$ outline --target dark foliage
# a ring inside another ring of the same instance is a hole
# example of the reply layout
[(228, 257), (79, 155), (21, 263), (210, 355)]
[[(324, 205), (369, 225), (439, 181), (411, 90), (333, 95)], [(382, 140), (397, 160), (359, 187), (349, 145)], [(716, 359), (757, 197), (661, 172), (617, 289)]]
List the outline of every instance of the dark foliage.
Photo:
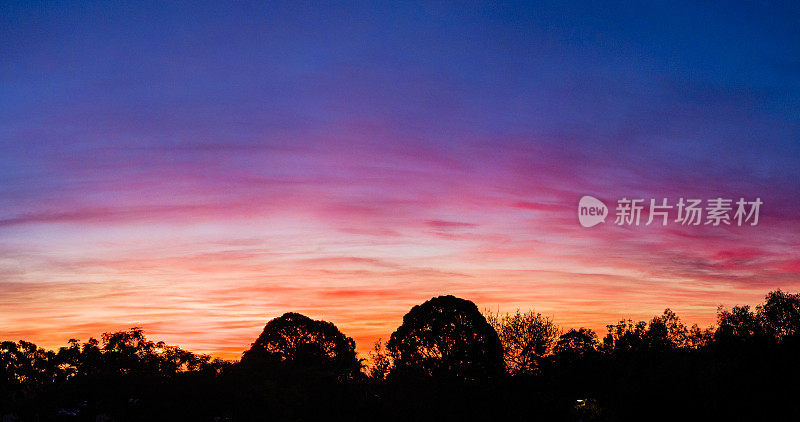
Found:
[[(718, 310), (718, 327), (715, 331), (685, 326), (670, 309), (646, 323), (626, 320), (608, 326), (608, 334), (600, 344), (595, 333), (587, 329), (568, 330), (558, 338), (548, 322), (529, 312), (529, 318), (508, 318), (503, 337), (486, 330), (488, 324), (471, 302), (448, 296), (433, 299), (411, 310), (386, 347), (377, 343), (367, 375), (361, 375), (352, 340), (328, 322), (313, 320), (295, 313), (271, 320), (240, 362), (231, 364), (147, 339), (139, 328), (103, 335), (102, 340), (72, 341), (57, 351), (47, 351), (25, 341), (0, 343), (0, 421), (131, 421), (156, 420), (219, 421), (277, 420), (284, 421), (339, 420), (459, 420), (514, 419), (559, 421), (720, 420), (800, 420), (798, 393), (800, 342), (800, 295), (776, 291), (767, 295), (765, 303), (754, 308), (742, 306)], [(536, 371), (521, 371), (510, 366), (502, 377), (503, 342), (511, 342), (514, 347), (504, 347), (516, 363), (529, 348)]]
[(361, 364), (356, 356), (354, 340), (342, 334), (336, 326), (330, 322), (314, 320), (298, 313), (287, 313), (268, 322), (261, 334), (242, 358), (241, 364), (249, 369), (265, 369), (288, 368), (305, 375), (319, 377), (335, 377), (343, 380), (356, 378), (361, 372)]
[(480, 380), (500, 376), (503, 372), (503, 350), (496, 331), (491, 327), (473, 302), (451, 296), (439, 296), (412, 308), (403, 318), (403, 323), (391, 336), (387, 346), (394, 362), (394, 374), (401, 376), (428, 376), (441, 379)]
[(516, 313), (503, 315), (488, 313), (486, 319), (497, 332), (504, 350), (504, 356), (506, 371), (511, 375), (534, 375), (540, 372), (539, 368), (552, 352), (559, 338), (559, 329), (554, 322), (540, 314), (531, 311), (522, 313), (517, 309)]

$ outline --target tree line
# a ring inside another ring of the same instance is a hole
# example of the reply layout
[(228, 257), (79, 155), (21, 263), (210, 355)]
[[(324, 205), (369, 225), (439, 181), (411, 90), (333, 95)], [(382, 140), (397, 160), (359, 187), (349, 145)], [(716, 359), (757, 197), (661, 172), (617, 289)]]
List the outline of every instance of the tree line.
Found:
[(473, 420), (499, 416), (548, 420), (737, 419), (796, 419), (800, 414), (797, 359), (800, 355), (800, 295), (778, 291), (768, 293), (763, 303), (753, 308), (746, 305), (718, 309), (716, 327), (686, 326), (670, 308), (648, 321), (622, 320), (609, 325), (602, 339), (588, 327), (563, 330), (550, 319), (533, 311), (502, 314), (480, 311), (473, 302), (452, 296), (438, 296), (412, 308), (386, 342), (379, 340), (366, 359), (358, 358), (354, 341), (332, 323), (289, 312), (270, 321), (238, 362), (226, 361), (147, 339), (139, 327), (82, 342), (74, 339), (54, 352), (25, 341), (0, 343), (0, 415), (4, 421), (83, 420), (99, 421), (148, 420), (314, 420), (329, 418), (408, 420)]

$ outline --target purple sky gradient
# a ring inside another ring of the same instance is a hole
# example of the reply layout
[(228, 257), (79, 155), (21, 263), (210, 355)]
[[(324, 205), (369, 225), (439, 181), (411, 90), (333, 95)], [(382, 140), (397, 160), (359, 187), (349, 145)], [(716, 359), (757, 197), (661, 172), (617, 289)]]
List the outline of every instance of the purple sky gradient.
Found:
[[(147, 4), (96, 3), (56, 5), (21, 2), (2, 5), (0, 115), (0, 338), (27, 338), (48, 346), (138, 324), (151, 334), (196, 350), (234, 357), (247, 347), (267, 320), (290, 310), (333, 321), (367, 350), (376, 337), (388, 337), (409, 307), (437, 294), (452, 293), (476, 301), (480, 307), (505, 310), (536, 308), (566, 326), (601, 327), (622, 317), (647, 318), (670, 306), (689, 322), (712, 323), (717, 304), (756, 303), (768, 290), (800, 288), (800, 37), (798, 5), (701, 7), (694, 4), (654, 3), (649, 6), (574, 4), (567, 10), (553, 6), (409, 4), (405, 5)], [(618, 198), (762, 198), (761, 219), (756, 227), (616, 227), (611, 222), (586, 230), (576, 222), (576, 201), (588, 193), (612, 205)]]

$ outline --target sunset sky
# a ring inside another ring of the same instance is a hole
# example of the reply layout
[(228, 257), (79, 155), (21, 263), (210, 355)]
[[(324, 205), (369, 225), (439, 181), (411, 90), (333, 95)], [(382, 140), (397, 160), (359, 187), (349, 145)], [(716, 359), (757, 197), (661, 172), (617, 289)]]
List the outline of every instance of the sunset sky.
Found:
[[(636, 7), (608, 2), (572, 3), (571, 7), (481, 4), (271, 3), (3, 3), (0, 14), (0, 340), (25, 339), (49, 348), (138, 325), (152, 338), (197, 351), (237, 359), (270, 319), (290, 310), (332, 321), (365, 352), (378, 337), (387, 338), (412, 306), (439, 294), (454, 294), (496, 312), (534, 308), (564, 327), (603, 327), (622, 318), (648, 319), (669, 306), (688, 323), (713, 324), (717, 305), (758, 304), (770, 289), (800, 290), (800, 5), (699, 6), (692, 2), (644, 2)], [(613, 209), (618, 198), (762, 199), (757, 226), (617, 226), (612, 220), (588, 229), (577, 223), (577, 202), (583, 195), (596, 196)]]

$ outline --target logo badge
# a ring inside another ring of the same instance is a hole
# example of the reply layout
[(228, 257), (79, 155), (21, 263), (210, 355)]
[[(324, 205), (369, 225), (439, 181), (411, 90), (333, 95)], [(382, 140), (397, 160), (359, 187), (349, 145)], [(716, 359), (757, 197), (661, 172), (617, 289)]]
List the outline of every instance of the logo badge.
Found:
[(582, 196), (579, 202), (578, 209), (578, 217), (580, 224), (584, 227), (592, 227), (602, 222), (604, 222), (608, 214), (608, 209), (603, 202), (591, 196)]

